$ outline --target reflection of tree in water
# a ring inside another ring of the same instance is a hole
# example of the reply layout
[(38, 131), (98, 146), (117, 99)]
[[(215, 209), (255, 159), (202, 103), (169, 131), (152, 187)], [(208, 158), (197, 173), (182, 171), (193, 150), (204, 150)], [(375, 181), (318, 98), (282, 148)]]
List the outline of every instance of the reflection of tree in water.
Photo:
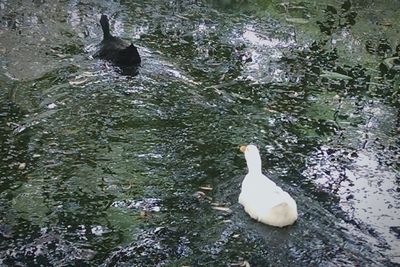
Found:
[[(23, 237), (8, 242), (9, 250), (1, 255), (10, 265), (25, 258), (30, 262), (68, 264), (114, 262), (157, 263), (157, 259), (185, 264), (249, 262), (260, 266), (276, 263), (312, 265), (370, 263), (381, 262), (381, 256), (369, 251), (371, 244), (359, 244), (360, 240), (347, 231), (354, 223), (340, 225), (332, 213), (344, 218), (337, 209), (339, 185), (349, 180), (344, 167), (353, 165), (365, 145), (366, 135), (360, 137), (361, 143), (349, 144), (347, 135), (353, 131), (370, 133), (362, 127), (376, 117), (368, 112), (369, 96), (373, 101), (386, 97), (398, 103), (395, 97), (397, 62), (394, 46), (387, 40), (371, 40), (366, 49), (384, 63), (381, 80), (375, 80), (376, 75), (360, 63), (343, 63), (338, 47), (332, 41), (333, 35), (352, 30), (357, 17), (349, 0), (336, 7), (324, 7), (324, 16), (315, 26), (322, 36), (307, 47), (284, 46), (289, 52), (283, 57), (270, 60), (269, 43), (264, 47), (253, 47), (242, 38), (244, 25), (253, 25), (256, 33), (268, 40), (270, 32), (287, 32), (276, 21), (269, 27), (254, 18), (252, 13), (240, 10), (235, 14), (233, 6), (227, 7), (223, 4), (236, 2), (236, 7), (250, 6), (252, 1), (213, 1), (216, 6), (229, 9), (228, 13), (205, 5), (203, 1), (172, 1), (165, 3), (150, 0), (139, 3), (131, 1), (122, 7), (112, 2), (100, 6), (79, 2), (67, 16), (61, 16), (62, 25), (72, 24), (83, 39), (76, 42), (76, 35), (67, 29), (63, 39), (57, 40), (47, 54), (60, 70), (34, 81), (37, 86), (25, 88), (35, 92), (29, 98), (37, 119), (47, 115), (46, 125), (24, 128), (16, 135), (12, 135), (12, 126), (0, 129), (0, 136), (11, 137), (0, 151), (7, 162), (0, 169), (9, 179), (2, 180), (2, 187), (18, 186), (18, 179), (26, 180), (41, 193), (51, 211), (42, 215), (52, 226), (41, 228), (22, 219), (15, 223)], [(302, 218), (295, 227), (281, 231), (260, 227), (236, 210), (238, 186), (245, 168), (245, 161), (237, 154), (237, 146), (244, 142), (258, 143), (263, 151), (265, 169), (272, 173), (272, 177), (297, 194), (302, 211)], [(99, 75), (91, 73), (68, 84), (69, 79), (89, 70), (82, 66), (94, 63), (86, 59), (82, 61), (72, 56), (92, 53), (82, 50), (82, 42), (97, 43), (97, 17), (104, 9), (116, 17), (126, 34), (133, 25), (140, 25), (140, 43), (146, 59), (143, 73), (129, 82), (104, 72)], [(119, 209), (119, 215), (111, 204), (116, 198), (127, 199), (133, 195), (139, 201), (147, 195), (160, 197), (160, 212), (142, 217), (128, 209)], [(274, 70), (285, 72), (283, 82), (266, 82), (241, 76), (249, 65), (261, 68), (269, 62), (268, 71), (259, 71), (268, 78)], [(378, 156), (381, 166), (400, 166), (394, 161), (399, 145), (397, 138), (394, 146), (376, 142), (369, 148), (383, 151)], [(60, 93), (61, 108), (54, 114), (42, 112), (46, 103), (40, 90), (45, 90), (49, 96)], [(23, 112), (3, 106), (5, 123), (25, 121)], [(312, 13), (305, 2), (295, 6), (305, 19), (291, 21), (310, 25)], [(211, 209), (210, 200), (223, 202), (233, 210), (231, 215), (221, 214)], [(191, 195), (205, 185), (213, 187), (206, 195), (209, 199), (202, 201)], [(164, 76), (160, 69), (174, 70), (191, 78), (194, 83), (184, 81), (181, 76)], [(323, 188), (306, 178), (327, 177), (328, 181)], [(10, 15), (6, 24), (14, 30), (19, 29), (18, 21)], [(9, 202), (3, 201), (1, 215), (11, 214)], [(0, 224), (0, 233), (6, 238), (14, 237), (9, 230)], [(39, 163), (29, 158), (28, 150), (42, 155)], [(253, 49), (261, 60), (253, 65), (249, 56)], [(124, 232), (122, 224), (128, 225), (125, 229), (142, 228), (137, 236), (131, 232)], [(26, 173), (35, 165), (36, 174), (28, 181)], [(21, 200), (35, 204), (35, 212), (41, 204), (26, 197)], [(127, 245), (121, 241), (127, 237), (137, 239)], [(149, 253), (149, 258), (137, 257), (138, 253)], [(72, 69), (60, 68), (58, 64), (69, 64)], [(302, 172), (307, 163), (315, 167)], [(258, 1), (273, 8), (274, 3)], [(94, 229), (107, 229), (101, 234)], [(270, 47), (279, 52), (281, 47)], [(66, 84), (63, 90), (56, 86)], [(364, 232), (355, 230), (356, 235)]]
[(2, 163), (0, 166), (1, 178), (1, 188), (8, 188), (9, 184), (19, 180), (24, 181), (26, 178), (27, 171), (26, 167), (32, 168), (34, 160), (31, 153), (29, 151), (30, 134), (27, 132), (19, 134), (18, 130), (20, 126), (19, 122), (23, 121), (25, 112), (14, 103), (7, 99), (1, 99), (1, 107), (0, 124), (3, 125), (0, 129), (0, 138), (1, 142), (0, 151), (0, 155), (2, 159)]

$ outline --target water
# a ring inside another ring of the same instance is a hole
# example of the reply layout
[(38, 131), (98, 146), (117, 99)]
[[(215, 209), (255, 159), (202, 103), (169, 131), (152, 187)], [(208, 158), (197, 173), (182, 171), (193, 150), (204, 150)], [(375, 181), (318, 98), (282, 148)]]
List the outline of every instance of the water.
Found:
[[(0, 235), (0, 263), (6, 266), (62, 266), (73, 265), (130, 266), (183, 265), (200, 266), (266, 266), (270, 265), (331, 266), (395, 266), (400, 263), (399, 172), (399, 77), (396, 60), (398, 3), (394, 0), (383, 3), (354, 3), (350, 8), (333, 3), (289, 3), (254, 1), (174, 1), (166, 3), (148, 0), (130, 3), (79, 1), (1, 1), (1, 100)], [(262, 154), (264, 172), (291, 194), (298, 203), (299, 219), (292, 227), (278, 229), (254, 222), (237, 202), (241, 182), (246, 172), (245, 160), (237, 147), (249, 143), (258, 144)], [(92, 58), (102, 37), (98, 21), (102, 12), (110, 14), (113, 33), (134, 42), (139, 48), (143, 62), (138, 76), (123, 75), (112, 64)], [(392, 61), (392, 70), (384, 70)], [(374, 10), (384, 10), (379, 17)]]

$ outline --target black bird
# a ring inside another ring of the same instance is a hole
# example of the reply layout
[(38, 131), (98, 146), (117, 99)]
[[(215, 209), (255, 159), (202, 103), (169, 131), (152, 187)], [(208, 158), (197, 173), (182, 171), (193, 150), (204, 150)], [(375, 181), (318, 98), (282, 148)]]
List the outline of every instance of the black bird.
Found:
[(136, 47), (131, 43), (130, 45), (121, 39), (117, 37), (111, 35), (108, 17), (106, 15), (102, 15), (100, 21), (101, 26), (103, 31), (103, 39), (100, 45), (100, 50), (94, 56), (110, 61), (119, 66), (122, 67), (138, 66), (141, 62), (141, 58)]

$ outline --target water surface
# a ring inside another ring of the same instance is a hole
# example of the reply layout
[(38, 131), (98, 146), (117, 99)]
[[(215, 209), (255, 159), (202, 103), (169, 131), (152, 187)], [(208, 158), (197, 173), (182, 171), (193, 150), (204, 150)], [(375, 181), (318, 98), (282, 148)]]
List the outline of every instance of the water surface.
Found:
[[(302, 266), (395, 266), (400, 263), (399, 168), (399, 51), (398, 20), (400, 7), (396, 1), (352, 3), (320, 2), (208, 1), (171, 1), (167, 3), (149, 0), (132, 2), (64, 1), (1, 1), (0, 6), (1, 15), (0, 132), (1, 148), (0, 183), (0, 263), (6, 266), (162, 266), (245, 266), (291, 265)], [(262, 225), (252, 220), (237, 202), (241, 182), (246, 172), (245, 160), (238, 150), (239, 144), (255, 143), (261, 149), (264, 173), (294, 197), (299, 207), (299, 219), (295, 225), (282, 229)], [(113, 33), (134, 42), (142, 56), (142, 65), (137, 76), (123, 75), (113, 64), (92, 58), (103, 35), (97, 21), (102, 13), (109, 14)]]

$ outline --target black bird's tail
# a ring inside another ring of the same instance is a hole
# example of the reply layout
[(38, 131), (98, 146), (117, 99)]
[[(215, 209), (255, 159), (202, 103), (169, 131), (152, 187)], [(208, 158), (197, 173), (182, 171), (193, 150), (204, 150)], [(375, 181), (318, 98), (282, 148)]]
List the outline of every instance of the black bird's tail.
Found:
[(130, 56), (129, 57), (131, 58), (132, 64), (140, 64), (141, 62), (141, 58), (136, 47), (132, 44), (130, 46), (126, 48), (126, 49)]

